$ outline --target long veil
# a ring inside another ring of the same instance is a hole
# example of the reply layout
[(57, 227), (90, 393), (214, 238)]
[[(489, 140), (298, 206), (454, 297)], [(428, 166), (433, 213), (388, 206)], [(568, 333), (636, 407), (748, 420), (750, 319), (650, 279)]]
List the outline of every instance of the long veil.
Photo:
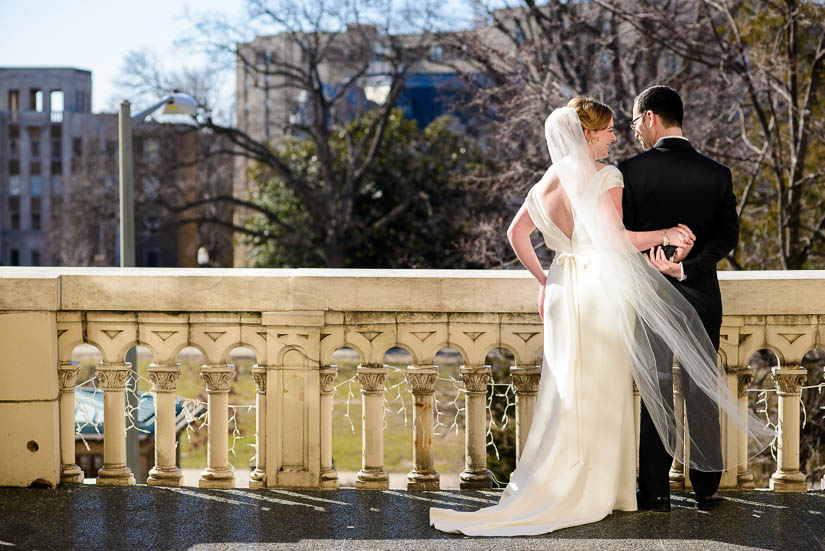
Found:
[[(647, 409), (666, 449), (674, 456), (684, 433), (684, 420), (674, 414), (672, 368), (672, 355), (677, 355), (683, 378), (688, 378), (692, 395), (686, 397), (686, 408), (690, 409), (688, 464), (690, 468), (702, 471), (723, 471), (763, 451), (774, 440), (775, 432), (748, 410), (740, 410), (737, 399), (727, 386), (724, 372), (717, 363), (717, 352), (693, 307), (659, 272), (648, 264), (642, 255), (631, 243), (610, 197), (592, 185), (596, 173), (577, 113), (573, 108), (563, 107), (553, 111), (545, 122), (545, 135), (554, 168), (570, 201), (578, 236), (591, 242), (601, 266), (600, 275), (610, 309), (617, 314), (604, 322), (616, 324), (631, 356), (632, 374)], [(721, 452), (719, 412), (734, 422), (736, 428), (749, 436), (748, 458), (725, 458)], [(630, 304), (636, 316), (622, 315)]]

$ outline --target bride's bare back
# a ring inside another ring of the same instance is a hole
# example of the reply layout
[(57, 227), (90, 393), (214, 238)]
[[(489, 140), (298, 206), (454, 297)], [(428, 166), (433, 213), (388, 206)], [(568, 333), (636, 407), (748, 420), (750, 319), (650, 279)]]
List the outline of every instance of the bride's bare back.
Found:
[(559, 177), (553, 169), (545, 184), (538, 189), (540, 201), (545, 212), (549, 216), (551, 220), (568, 238), (572, 237), (574, 226), (574, 221), (569, 199), (561, 184)]

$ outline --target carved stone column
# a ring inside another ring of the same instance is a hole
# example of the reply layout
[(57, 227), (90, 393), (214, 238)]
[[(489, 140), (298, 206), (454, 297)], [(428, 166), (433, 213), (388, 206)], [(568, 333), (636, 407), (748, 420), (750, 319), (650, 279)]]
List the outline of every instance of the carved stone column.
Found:
[(800, 402), (801, 388), (807, 378), (807, 372), (805, 368), (786, 368), (774, 367), (771, 374), (777, 385), (779, 398), (778, 402), (778, 430), (777, 471), (772, 475), (770, 485), (775, 492), (805, 492), (807, 488), (804, 475), (799, 471), (800, 413)]
[(228, 461), (228, 396), (234, 371), (225, 365), (203, 366), (200, 371), (200, 375), (205, 384), (208, 395), (207, 402), (208, 434), (207, 467), (201, 474), (199, 481), (199, 488), (219, 488), (223, 489), (234, 488), (235, 481), (234, 472)]
[(362, 402), (362, 469), (357, 473), (356, 482), (356, 489), (389, 489), (389, 484), (388, 474), (383, 469), (383, 425), (384, 403), (384, 386), (389, 371), (384, 367), (375, 365), (357, 367), (357, 377), (361, 386)]
[[(738, 431), (738, 460), (740, 463), (737, 468), (737, 484), (739, 489), (754, 489), (754, 475), (748, 470), (747, 457), (748, 459), (748, 436), (746, 432)], [(737, 375), (738, 387), (738, 405), (741, 414), (745, 419), (748, 411), (748, 395), (747, 390), (749, 385), (753, 379), (753, 368), (747, 367), (739, 370)]]
[(510, 374), (515, 392), (516, 404), (516, 438), (517, 442), (516, 459), (518, 463), (527, 438), (532, 421), (541, 374), (541, 368), (535, 367), (510, 367)]
[(253, 367), (251, 370), (254, 381), (256, 385), (256, 463), (254, 471), (250, 474), (249, 488), (254, 489), (260, 489), (266, 487), (266, 413), (267, 371), (265, 367)]
[(59, 406), (59, 422), (61, 469), (60, 479), (61, 483), (82, 483), (84, 479), (84, 473), (75, 462), (75, 420), (74, 415), (76, 378), (80, 368), (71, 362), (60, 362), (58, 366), (58, 372), (60, 383)]
[[(738, 478), (739, 448), (740, 432), (738, 424), (724, 411), (720, 409), (720, 443), (723, 459), (723, 464), (728, 467), (722, 472), (719, 489), (737, 489), (739, 485)], [(733, 363), (723, 361), (722, 365), (725, 371), (725, 382), (731, 394), (735, 396), (738, 391), (738, 379), (739, 367)]]
[(182, 472), (176, 464), (175, 404), (175, 393), (177, 381), (180, 375), (179, 365), (153, 365), (149, 365), (148, 372), (149, 377), (152, 382), (155, 396), (155, 464), (150, 470), (146, 485), (155, 486), (180, 487), (183, 477)]
[(320, 489), (338, 489), (338, 474), (332, 466), (332, 421), (334, 382), (337, 376), (337, 366), (327, 366), (320, 370), (320, 452)]
[(104, 465), (99, 471), (96, 483), (100, 485), (127, 486), (135, 484), (135, 479), (131, 470), (126, 465), (125, 416), (125, 397), (126, 385), (131, 369), (130, 363), (99, 363), (96, 372), (100, 385), (104, 391)]
[(486, 467), (486, 436), (487, 428), (486, 405), (486, 391), (491, 379), (491, 369), (488, 365), (487, 366), (462, 367), (459, 372), (465, 387), (465, 468), (460, 474), (460, 489), (490, 488), (492, 484), (492, 474)]
[(437, 370), (433, 365), (409, 367), (406, 372), (406, 379), (412, 390), (414, 398), (413, 425), (413, 469), (407, 475), (408, 483), (407, 490), (438, 490), (440, 486), (440, 477), (434, 468), (433, 439), (434, 409), (434, 389), (437, 379)]
[[(685, 488), (686, 473), (685, 460), (685, 435), (677, 430), (673, 461), (669, 472), (670, 488), (671, 491), (683, 491)], [(675, 361), (672, 369), (673, 375), (673, 388), (674, 414), (676, 418), (682, 420), (683, 430), (687, 430), (686, 425), (684, 397), (682, 390), (681, 378), (682, 376), (681, 367)]]

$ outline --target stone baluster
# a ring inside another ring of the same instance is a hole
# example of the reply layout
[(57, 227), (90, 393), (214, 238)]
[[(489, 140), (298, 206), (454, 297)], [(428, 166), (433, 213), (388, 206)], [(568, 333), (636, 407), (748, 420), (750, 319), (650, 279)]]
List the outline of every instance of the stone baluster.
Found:
[(177, 381), (180, 375), (180, 365), (157, 365), (153, 364), (148, 367), (148, 374), (153, 386), (155, 397), (155, 464), (150, 470), (146, 485), (155, 486), (180, 487), (183, 477), (181, 469), (176, 465), (175, 400), (175, 394)]
[(437, 379), (437, 370), (434, 365), (409, 367), (406, 372), (407, 381), (412, 389), (414, 400), (413, 423), (413, 468), (407, 475), (408, 483), (407, 490), (438, 490), (440, 486), (440, 477), (434, 468), (433, 439), (434, 411), (435, 407), (434, 390)]
[[(672, 464), (669, 472), (670, 488), (673, 491), (683, 491), (685, 487), (686, 472), (685, 463), (685, 433), (677, 430), (674, 446), (674, 455)], [(687, 430), (685, 414), (685, 409), (684, 396), (682, 390), (682, 373), (681, 368), (675, 360), (672, 370), (673, 374), (673, 388), (674, 414), (676, 418), (682, 420), (683, 431)]]
[(265, 367), (256, 367), (251, 368), (252, 376), (256, 385), (256, 445), (255, 468), (250, 476), (249, 484), (249, 488), (254, 489), (266, 488), (266, 403), (267, 381), (267, 371)]
[(356, 489), (377, 489), (384, 490), (389, 488), (389, 478), (383, 467), (383, 427), (384, 405), (384, 388), (389, 369), (379, 365), (368, 365), (357, 367), (357, 377), (361, 386), (362, 402), (362, 467), (356, 477)]
[(460, 474), (460, 489), (487, 488), (492, 487), (492, 474), (486, 467), (486, 441), (487, 425), (486, 394), (488, 385), (491, 380), (491, 368), (487, 366), (477, 366), (473, 367), (462, 367), (459, 372), (465, 387), (465, 468)]
[(532, 421), (541, 374), (541, 367), (519, 367), (511, 366), (510, 373), (515, 393), (516, 405), (516, 440), (518, 444), (516, 451), (516, 461), (518, 462), (526, 441)]
[(126, 392), (126, 384), (131, 371), (131, 365), (127, 363), (104, 363), (97, 365), (96, 374), (104, 393), (104, 449), (103, 466), (99, 471), (96, 483), (100, 485), (125, 486), (135, 484), (135, 478), (131, 470), (126, 464), (125, 412)]
[(634, 421), (635, 440), (636, 460), (636, 477), (638, 483), (639, 469), (639, 457), (640, 435), (641, 409), (641, 398), (639, 389), (634, 379), (632, 383), (633, 395)]
[(320, 437), (321, 441), (320, 458), (320, 489), (338, 489), (338, 474), (334, 469), (332, 463), (332, 421), (334, 382), (337, 376), (337, 366), (328, 366), (320, 369)]
[(778, 420), (777, 471), (771, 476), (770, 487), (777, 492), (804, 492), (808, 489), (804, 476), (799, 469), (800, 418), (800, 402), (801, 388), (807, 378), (807, 370), (801, 367), (795, 368), (773, 367), (771, 374), (776, 383), (778, 391)]
[(76, 378), (80, 368), (71, 362), (60, 362), (58, 366), (58, 372), (60, 383), (59, 406), (60, 448), (61, 466), (60, 483), (82, 483), (84, 479), (84, 473), (75, 462), (75, 418), (74, 414), (75, 404), (75, 394)]
[(228, 396), (234, 373), (233, 369), (225, 365), (215, 365), (213, 366), (203, 366), (200, 371), (200, 375), (205, 384), (208, 396), (207, 401), (208, 434), (207, 467), (201, 474), (199, 481), (199, 488), (219, 488), (224, 489), (233, 488), (235, 483), (234, 471), (228, 461), (228, 419), (229, 415)]
[[(738, 431), (738, 460), (739, 464), (737, 470), (737, 484), (739, 489), (754, 489), (754, 475), (748, 470), (748, 436), (746, 432), (742, 431)], [(748, 366), (739, 370), (737, 375), (738, 387), (738, 404), (741, 415), (746, 418), (749, 406), (747, 389), (753, 378), (753, 369)]]

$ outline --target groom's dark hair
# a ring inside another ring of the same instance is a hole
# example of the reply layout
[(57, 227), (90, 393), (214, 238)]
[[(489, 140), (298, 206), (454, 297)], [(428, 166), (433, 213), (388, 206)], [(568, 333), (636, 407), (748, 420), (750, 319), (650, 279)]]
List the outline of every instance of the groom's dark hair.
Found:
[(673, 89), (664, 85), (657, 85), (646, 89), (640, 94), (636, 98), (634, 103), (639, 113), (643, 113), (649, 110), (657, 114), (665, 127), (670, 127), (677, 126), (681, 128), (683, 123), (683, 103), (678, 93)]

